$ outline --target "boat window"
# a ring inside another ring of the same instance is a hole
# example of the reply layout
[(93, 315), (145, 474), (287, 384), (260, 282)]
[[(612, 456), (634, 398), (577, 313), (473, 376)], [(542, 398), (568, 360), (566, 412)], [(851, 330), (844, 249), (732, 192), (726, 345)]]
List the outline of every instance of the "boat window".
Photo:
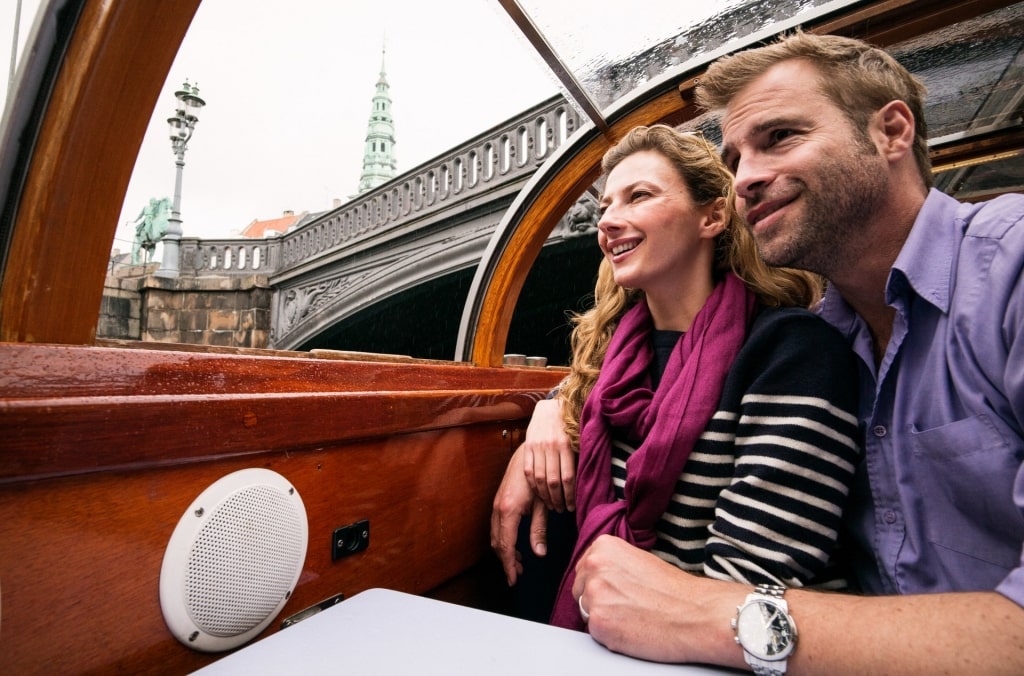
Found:
[[(962, 200), (984, 199), (1000, 193), (1024, 190), (1024, 156), (1021, 152), (1020, 131), (1024, 108), (1024, 4), (1019, 3), (893, 46), (891, 52), (924, 81), (928, 89), (926, 112), (938, 188)], [(963, 149), (959, 156), (950, 152), (951, 147)]]
[[(1024, 103), (1024, 2), (1011, 4), (886, 46), (890, 52), (923, 80), (929, 90), (925, 111), (937, 188), (965, 201), (985, 199), (1004, 192), (1024, 190), (1024, 138), (1021, 131)], [(577, 34), (559, 35), (559, 27), (571, 22), (552, 20), (549, 38), (557, 51), (564, 44), (565, 61), (572, 64), (578, 81), (586, 84), (587, 93), (608, 112), (628, 88), (643, 89), (644, 82), (675, 73), (697, 74), (714, 55), (763, 39), (761, 12), (766, 3), (732, 3), (714, 20), (689, 26), (676, 38), (663, 40), (660, 48), (636, 48), (622, 62), (609, 66), (611, 59), (587, 49), (588, 43)], [(509, 332), (507, 351), (546, 350), (553, 363), (569, 363), (568, 330), (559, 312), (587, 308), (598, 261), (595, 244), (578, 243), (572, 249), (564, 240), (562, 256), (549, 246), (541, 252), (524, 283)], [(721, 135), (716, 123), (706, 115), (695, 114), (680, 127), (700, 131), (717, 143)], [(773, 20), (785, 19), (785, 9), (811, 12), (834, 8), (834, 3), (781, 3), (774, 4)], [(717, 32), (723, 37), (719, 49), (691, 49), (692, 36)], [(529, 10), (539, 24), (550, 5), (537, 0)], [(566, 296), (559, 301), (549, 298), (551, 288), (565, 288)], [(909, 17), (896, 31), (914, 34)], [(565, 218), (556, 227), (556, 235), (565, 223)], [(627, 24), (633, 17), (621, 17)]]
[[(476, 261), (507, 204), (554, 148), (547, 136), (561, 108), (529, 113), (557, 95), (558, 83), (497, 5), (471, 0), (449, 0), (429, 5), (393, 0), (335, 3), (301, 0), (255, 12), (246, 0), (201, 3), (159, 96), (124, 199), (113, 249), (107, 295), (139, 293), (134, 307), (163, 313), (163, 322), (99, 322), (99, 338), (221, 345), (241, 337), (253, 347), (303, 351), (327, 349), (452, 360), (457, 328)], [(176, 208), (181, 230), (175, 271), (165, 273), (166, 237), (146, 240), (144, 208), (151, 198), (167, 196)], [(192, 87), (203, 102), (183, 153), (177, 157), (168, 136), (168, 116), (175, 113), (176, 93)], [(228, 330), (251, 316), (252, 331)], [(459, 17), (459, 21), (436, 21), (438, 14)], [(181, 293), (164, 293), (175, 284)]]
[[(1024, 154), (1021, 150), (1021, 126), (1024, 108), (1024, 3), (1017, 3), (889, 46), (887, 50), (924, 82), (928, 91), (925, 108), (937, 188), (962, 200), (984, 199), (1002, 193), (1024, 190)], [(705, 116), (699, 116), (682, 126), (688, 129), (699, 129), (717, 142), (721, 131)]]
[[(670, 122), (720, 138), (714, 122), (681, 103), (686, 87), (713, 59), (800, 26), (874, 38), (923, 79), (929, 89), (926, 112), (938, 188), (969, 201), (1024, 187), (1022, 112), (1024, 105), (1024, 2), (802, 0), (652, 0), (636, 10), (617, 5), (614, 17), (582, 0), (441, 0), (431, 3), (379, 0), (332, 3), (302, 0), (255, 11), (247, 0), (201, 1), (162, 88), (125, 194), (96, 198), (122, 201), (102, 308), (123, 307), (131, 322), (99, 315), (95, 335), (107, 339), (297, 351), (330, 350), (447, 360), (467, 359), (467, 317), (502, 340), (504, 352), (545, 357), (551, 366), (568, 363), (568, 313), (586, 307), (599, 257), (594, 240), (594, 187), (589, 184), (613, 125), (675, 102)], [(36, 10), (85, 6), (71, 0), (20, 0), (19, 43), (25, 43)], [(493, 301), (485, 297), (490, 279), (514, 276), (517, 289)], [(185, 152), (175, 154), (167, 118), (177, 118), (176, 134), (195, 121)], [(19, 274), (22, 281), (71, 266), (49, 260)], [(180, 223), (180, 237), (146, 239), (154, 230)], [(546, 186), (564, 186), (560, 199), (533, 202)], [(40, 335), (32, 319), (10, 330), (17, 335)], [(510, 269), (519, 263), (499, 258), (515, 250), (528, 271)], [(64, 276), (39, 286), (71, 288)], [(151, 198), (168, 202), (147, 216)], [(139, 320), (140, 311), (153, 311), (160, 321)], [(33, 55), (12, 44), (12, 73), (16, 54)]]
[[(623, 103), (688, 71), (697, 72), (716, 56), (768, 38), (797, 24), (825, 20), (862, 3), (819, 0), (714, 0), (693, 4), (659, 0), (610, 21), (587, 2), (498, 1), (484, 13), (475, 8), (447, 39), (435, 33), (426, 41), (405, 26), (427, 18), (396, 12), (387, 36), (362, 36), (359, 60), (331, 45), (354, 40), (320, 38), (315, 24), (333, 23), (320, 3), (295, 3), (280, 20), (296, 27), (293, 38), (252, 32), (268, 24), (243, 16), (249, 43), (284, 44), (276, 70), (251, 53), (228, 63), (233, 79), (251, 82), (247, 88), (218, 91), (220, 69), (210, 55), (225, 52), (208, 27), (242, 10), (229, 3), (203, 3), (182, 48), (153, 117), (157, 127), (181, 77), (193, 78), (210, 100), (189, 150), (182, 210), (181, 275), (253, 273), (238, 261), (259, 260), (271, 291), (269, 310), (249, 337), (274, 349), (379, 352), (431, 359), (453, 359), (459, 323), (485, 242), (531, 175), (584, 125), (603, 126)], [(891, 51), (924, 79), (930, 90), (927, 118), (936, 146), (974, 144), (1003, 128), (1020, 126), (1021, 13), (1019, 4), (890, 45)], [(594, 240), (593, 194), (582, 193), (550, 234), (516, 302), (505, 351), (545, 357), (550, 365), (568, 363), (568, 313), (586, 307), (599, 256)], [(1020, 154), (1003, 157), (980, 147), (970, 158), (937, 163), (939, 187), (964, 199), (1020, 187)], [(165, 136), (146, 139), (123, 211), (127, 219), (161, 172), (167, 186), (172, 168)], [(254, 223), (278, 217), (259, 197), (285, 183), (293, 187), (286, 208), (294, 220), (279, 233), (239, 243), (246, 220), (225, 214), (251, 214)], [(338, 10), (337, 27), (354, 16), (371, 16), (378, 3), (357, 3)], [(685, 124), (718, 139), (714, 123), (698, 115)], [(257, 180), (240, 185), (234, 178), (247, 165), (261, 165)], [(441, 108), (443, 121), (427, 129), (418, 119)], [(274, 82), (287, 82), (288, 97), (266, 97)], [(481, 59), (488, 61), (485, 73), (474, 76), (465, 69)], [(426, 78), (432, 82), (428, 99), (412, 83)], [(499, 96), (481, 87), (496, 81), (505, 83)], [(505, 200), (482, 197), (501, 189), (508, 194)], [(347, 109), (372, 110), (372, 116), (344, 114)], [(360, 226), (353, 232), (341, 226), (354, 217)], [(211, 339), (198, 333), (181, 339), (199, 342)], [(425, 195), (408, 192), (426, 185)]]

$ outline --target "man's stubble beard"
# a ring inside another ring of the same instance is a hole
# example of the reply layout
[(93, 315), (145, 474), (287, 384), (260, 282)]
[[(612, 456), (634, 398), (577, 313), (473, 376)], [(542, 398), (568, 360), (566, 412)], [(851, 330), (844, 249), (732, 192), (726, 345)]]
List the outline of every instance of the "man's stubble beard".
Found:
[[(858, 259), (872, 244), (862, 236), (868, 223), (876, 219), (886, 191), (887, 172), (877, 149), (857, 144), (850, 149), (854, 154), (827, 158), (815, 168), (815, 190), (800, 180), (799, 201), (801, 212), (793, 216), (797, 220), (782, 223), (783, 237), (776, 236), (772, 242), (763, 242), (761, 237), (754, 235), (762, 256), (768, 264), (805, 270), (829, 277)], [(826, 186), (834, 186), (834, 190), (825, 195)]]

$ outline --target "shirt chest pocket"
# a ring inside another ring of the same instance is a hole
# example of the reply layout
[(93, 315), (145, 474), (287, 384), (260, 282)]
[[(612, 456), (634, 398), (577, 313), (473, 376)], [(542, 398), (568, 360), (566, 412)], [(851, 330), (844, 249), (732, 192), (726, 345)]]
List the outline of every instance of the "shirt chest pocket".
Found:
[[(989, 416), (982, 414), (953, 422), (930, 429), (920, 430), (915, 426), (911, 425), (911, 436), (914, 456), (916, 460), (933, 461), (953, 461), (960, 460), (986, 463), (985, 457), (993, 459), (997, 456), (1009, 456), (1009, 444)], [(967, 459), (978, 454), (984, 454), (983, 458)]]
[(1013, 498), (1014, 485), (1021, 463), (1017, 449), (989, 416), (979, 415), (926, 430), (911, 429), (913, 458), (904, 478), (917, 487), (917, 503), (914, 507), (923, 517), (924, 538), (944, 549), (937, 554), (939, 558), (960, 557), (974, 561), (970, 566), (946, 560), (947, 569), (963, 571), (979, 583), (977, 563), (983, 561), (994, 565), (991, 575), (997, 579), (1019, 563), (1024, 532), (1024, 520)]

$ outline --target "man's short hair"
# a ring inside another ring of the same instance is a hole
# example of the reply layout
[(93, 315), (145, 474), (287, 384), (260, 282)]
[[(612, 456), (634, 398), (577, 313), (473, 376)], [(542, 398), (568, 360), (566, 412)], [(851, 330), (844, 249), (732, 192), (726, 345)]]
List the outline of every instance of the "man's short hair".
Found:
[(697, 103), (709, 111), (720, 113), (738, 92), (772, 66), (789, 59), (803, 59), (811, 63), (819, 72), (818, 84), (823, 94), (839, 108), (866, 141), (869, 118), (883, 106), (896, 99), (906, 103), (914, 117), (915, 125), (914, 156), (926, 187), (932, 187), (933, 179), (927, 143), (927, 130), (923, 104), (926, 93), (925, 85), (887, 52), (860, 40), (833, 35), (816, 35), (797, 30), (768, 45), (731, 54), (712, 63), (696, 88)]

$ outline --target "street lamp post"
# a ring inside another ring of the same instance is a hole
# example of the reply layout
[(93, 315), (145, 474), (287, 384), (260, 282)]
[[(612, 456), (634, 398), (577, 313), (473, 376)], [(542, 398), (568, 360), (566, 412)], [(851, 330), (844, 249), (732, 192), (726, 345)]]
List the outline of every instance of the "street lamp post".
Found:
[(172, 210), (168, 223), (167, 230), (162, 239), (163, 249), (161, 267), (153, 274), (164, 277), (177, 277), (179, 273), (179, 242), (183, 233), (181, 225), (180, 210), (182, 178), (184, 165), (184, 154), (197, 122), (200, 109), (205, 105), (205, 101), (198, 96), (198, 87), (191, 85), (186, 81), (180, 90), (175, 93), (177, 102), (174, 116), (168, 118), (169, 134), (176, 160), (176, 174)]

